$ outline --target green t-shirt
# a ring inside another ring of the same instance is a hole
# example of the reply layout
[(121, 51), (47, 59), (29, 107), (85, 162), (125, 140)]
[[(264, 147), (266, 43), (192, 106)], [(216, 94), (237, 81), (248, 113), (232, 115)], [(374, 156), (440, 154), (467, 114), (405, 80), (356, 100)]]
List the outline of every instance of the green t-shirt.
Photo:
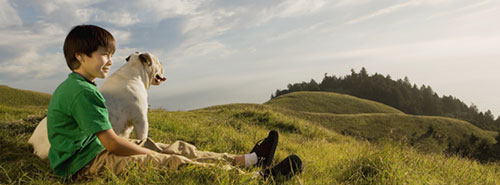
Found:
[(47, 121), (48, 136), (51, 146), (49, 152), (49, 159), (52, 168), (57, 175), (66, 177), (74, 174), (88, 163), (104, 150), (103, 146), (96, 136), (95, 133), (112, 128), (108, 116), (108, 112), (105, 105), (105, 100), (102, 95), (98, 90), (94, 83), (87, 80), (77, 73), (71, 73), (66, 80), (59, 85), (53, 94), (48, 108)]

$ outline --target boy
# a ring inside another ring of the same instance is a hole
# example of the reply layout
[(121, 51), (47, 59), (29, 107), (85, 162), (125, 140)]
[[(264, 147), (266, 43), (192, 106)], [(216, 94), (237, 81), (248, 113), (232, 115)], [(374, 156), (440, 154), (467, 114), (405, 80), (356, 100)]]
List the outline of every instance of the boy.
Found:
[(254, 166), (260, 166), (264, 168), (259, 174), (264, 177), (280, 175), (291, 176), (294, 172), (301, 171), (301, 161), (297, 156), (291, 155), (282, 162), (274, 167), (268, 168), (271, 163), (278, 141), (278, 135), (277, 131), (271, 131), (261, 144), (256, 144), (249, 154), (241, 155), (220, 154), (211, 152), (198, 151), (194, 146), (182, 141), (178, 141), (170, 145), (155, 143), (149, 139), (135, 143), (117, 136), (114, 132), (109, 121), (104, 99), (93, 81), (97, 78), (105, 78), (112, 64), (111, 57), (115, 51), (115, 41), (112, 35), (104, 29), (93, 25), (80, 25), (73, 28), (68, 34), (64, 43), (64, 53), (67, 64), (72, 72), (65, 81), (60, 84), (54, 92), (49, 105), (47, 117), (47, 125), (48, 135), (51, 146), (49, 153), (49, 160), (52, 168), (57, 175), (65, 177), (72, 176), (93, 176), (107, 167), (116, 173), (121, 173), (127, 165), (135, 162), (143, 166), (150, 164), (171, 169), (176, 169), (180, 166), (190, 164), (204, 166), (214, 166), (214, 163), (206, 163), (206, 161), (225, 161), (235, 166), (249, 167)]

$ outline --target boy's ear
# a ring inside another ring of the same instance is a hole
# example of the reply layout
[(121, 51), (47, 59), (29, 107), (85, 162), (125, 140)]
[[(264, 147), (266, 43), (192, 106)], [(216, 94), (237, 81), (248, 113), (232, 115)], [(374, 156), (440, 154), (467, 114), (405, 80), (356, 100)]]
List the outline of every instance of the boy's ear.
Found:
[(75, 58), (80, 62), (84, 61), (83, 60), (82, 53), (75, 53)]
[(150, 53), (142, 53), (144, 54), (140, 54), (139, 57), (139, 58), (141, 61), (142, 62), (148, 65), (149, 66), (153, 65), (152, 64), (152, 59), (150, 55), (148, 54)]

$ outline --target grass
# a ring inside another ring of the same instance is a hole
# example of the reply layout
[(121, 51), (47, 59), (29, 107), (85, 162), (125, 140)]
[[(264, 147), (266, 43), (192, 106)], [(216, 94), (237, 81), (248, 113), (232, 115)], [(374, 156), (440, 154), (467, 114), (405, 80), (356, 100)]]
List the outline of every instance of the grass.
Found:
[[(434, 153), (424, 153), (401, 142), (387, 142), (376, 144), (340, 134), (333, 129), (306, 118), (326, 113), (315, 113), (311, 115), (290, 115), (282, 110), (268, 105), (250, 104), (230, 104), (189, 111), (177, 111), (151, 110), (148, 115), (150, 122), (150, 137), (157, 142), (171, 143), (176, 140), (183, 140), (193, 144), (202, 150), (240, 154), (250, 151), (256, 141), (266, 136), (270, 129), (277, 129), (281, 135), (274, 163), (293, 153), (300, 156), (304, 163), (304, 172), (283, 184), (500, 184), (500, 165), (493, 163), (481, 164), (475, 161), (453, 156), (446, 156)], [(176, 171), (152, 168), (143, 171), (132, 165), (127, 173), (117, 175), (107, 172), (96, 178), (83, 180), (62, 179), (54, 175), (50, 169), (48, 161), (39, 159), (33, 154), (30, 146), (26, 143), (37, 123), (44, 116), (44, 111), (38, 112), (34, 111), (21, 120), (11, 121), (0, 118), (0, 145), (2, 151), (0, 155), (0, 184), (171, 184), (279, 184), (271, 180), (265, 181), (253, 179), (249, 175), (212, 168), (207, 169), (190, 166)], [(21, 108), (20, 112), (11, 111), (7, 114), (24, 113)], [(248, 174), (258, 169), (245, 169)], [(363, 119), (359, 118), (351, 122), (357, 122)], [(398, 114), (403, 119), (409, 118)], [(0, 110), (8, 109), (0, 106)], [(369, 114), (357, 116), (369, 116)]]
[(51, 95), (44, 93), (37, 92), (12, 88), (5, 85), (0, 85), (0, 105), (10, 106), (15, 107), (34, 106), (45, 106), (49, 103)]
[(21, 90), (9, 87), (5, 85), (0, 85), (0, 123), (5, 122), (11, 122), (26, 118), (30, 115), (38, 115), (42, 114), (46, 112), (47, 106), (50, 100), (51, 95), (44, 93), (37, 92), (25, 90)]
[(273, 99), (265, 103), (265, 105), (282, 108), (295, 111), (301, 111), (321, 113), (346, 114), (373, 113), (402, 113), (402, 112), (394, 108), (381, 103), (359, 98), (352, 96), (343, 94), (323, 92), (293, 92)]

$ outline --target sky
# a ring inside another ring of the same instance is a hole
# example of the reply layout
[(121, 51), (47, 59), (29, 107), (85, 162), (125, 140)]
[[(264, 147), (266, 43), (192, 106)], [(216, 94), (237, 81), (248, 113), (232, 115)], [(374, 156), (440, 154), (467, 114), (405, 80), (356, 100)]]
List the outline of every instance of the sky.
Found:
[[(135, 51), (149, 52), (157, 56), (164, 64), (167, 81), (159, 86), (153, 86), (149, 91), (149, 103), (154, 108), (163, 108), (170, 111), (187, 110), (232, 103), (265, 103), (277, 89), (285, 89), (287, 84), (315, 80), (320, 83), (325, 74), (340, 76), (349, 75), (351, 69), (358, 71), (364, 66), (370, 74), (388, 74), (394, 79), (408, 77), (411, 83), (429, 85), (440, 95), (452, 95), (469, 105), (474, 104), (482, 111), (491, 110), (496, 117), (500, 114), (500, 20), (500, 1), (496, 0), (265, 0), (113, 0), (106, 1), (99, 0), (0, 0), (0, 83), (16, 88), (52, 93), (70, 72), (65, 63), (62, 47), (66, 35), (72, 27), (81, 24), (94, 24), (109, 30), (116, 38), (117, 50), (113, 57), (112, 73), (125, 63), (124, 58)], [(105, 81), (97, 79), (98, 86)]]

